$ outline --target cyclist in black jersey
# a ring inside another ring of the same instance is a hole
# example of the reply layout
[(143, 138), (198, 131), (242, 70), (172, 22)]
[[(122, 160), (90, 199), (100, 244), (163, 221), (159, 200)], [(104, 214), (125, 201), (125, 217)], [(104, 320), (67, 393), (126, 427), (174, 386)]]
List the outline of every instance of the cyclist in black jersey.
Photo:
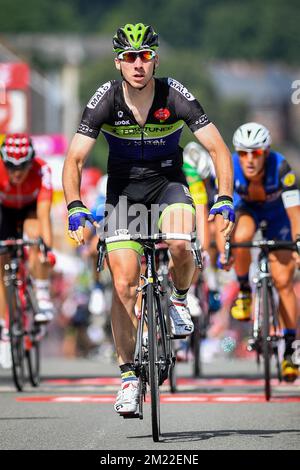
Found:
[[(152, 27), (139, 23), (135, 25), (128, 24), (118, 30), (113, 40), (113, 46), (116, 53), (115, 65), (122, 75), (122, 81), (110, 81), (100, 86), (85, 108), (78, 130), (72, 141), (65, 163), (63, 175), (63, 184), (69, 212), (69, 235), (79, 244), (84, 243), (83, 230), (86, 220), (93, 222), (91, 214), (81, 201), (80, 192), (80, 180), (82, 167), (101, 130), (108, 142), (109, 146), (105, 233), (107, 237), (153, 230), (147, 227), (149, 208), (155, 215), (155, 226), (165, 233), (191, 233), (195, 228), (195, 210), (182, 169), (182, 151), (178, 144), (182, 128), (185, 122), (199, 141), (209, 152), (213, 159), (219, 182), (219, 198), (210, 211), (211, 220), (217, 215), (223, 217), (223, 232), (225, 236), (230, 234), (234, 225), (234, 214), (232, 200), (232, 166), (230, 153), (216, 127), (210, 122), (201, 105), (185, 87), (173, 78), (153, 78), (158, 64), (158, 36)], [(137, 380), (132, 363), (136, 336), (136, 319), (134, 313), (137, 287), (139, 283), (141, 246), (137, 241), (107, 241), (108, 261), (113, 281), (112, 326), (122, 379), (122, 384), (114, 410), (123, 415), (137, 410)], [(184, 241), (170, 240), (168, 244), (172, 260), (170, 268), (174, 286), (171, 298), (170, 314), (173, 335), (185, 336), (192, 333), (193, 325), (186, 303), (186, 297), (195, 270), (192, 256)]]

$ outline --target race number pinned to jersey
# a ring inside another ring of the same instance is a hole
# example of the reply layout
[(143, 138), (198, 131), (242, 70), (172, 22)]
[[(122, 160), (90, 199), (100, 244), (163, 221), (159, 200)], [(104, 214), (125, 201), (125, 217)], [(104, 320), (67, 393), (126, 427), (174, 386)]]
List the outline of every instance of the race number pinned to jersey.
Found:
[(96, 107), (103, 97), (111, 87), (111, 82), (109, 81), (99, 87), (96, 92), (90, 100), (87, 105), (88, 108), (93, 109)]
[(175, 89), (185, 97), (188, 101), (192, 101), (196, 99), (195, 98), (181, 83), (176, 80), (172, 78), (168, 78), (168, 84)]
[(283, 181), (283, 185), (287, 187), (290, 187), (294, 185), (296, 181), (296, 177), (294, 173), (288, 173), (284, 176)]

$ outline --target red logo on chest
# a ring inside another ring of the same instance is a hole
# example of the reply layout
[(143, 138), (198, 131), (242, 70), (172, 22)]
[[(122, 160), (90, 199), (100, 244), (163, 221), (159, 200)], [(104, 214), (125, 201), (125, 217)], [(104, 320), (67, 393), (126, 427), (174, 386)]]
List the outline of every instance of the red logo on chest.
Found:
[(161, 122), (165, 121), (166, 120), (170, 117), (170, 111), (166, 108), (161, 108), (156, 111), (155, 110), (154, 117), (157, 119)]

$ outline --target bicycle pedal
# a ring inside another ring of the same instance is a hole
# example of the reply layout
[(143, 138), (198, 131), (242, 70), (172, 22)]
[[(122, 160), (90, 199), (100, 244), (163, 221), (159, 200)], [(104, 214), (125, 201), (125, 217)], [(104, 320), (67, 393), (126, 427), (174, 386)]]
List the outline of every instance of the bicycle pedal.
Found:
[(121, 416), (125, 419), (139, 419), (140, 417), (139, 413), (128, 413), (126, 414), (121, 414)]

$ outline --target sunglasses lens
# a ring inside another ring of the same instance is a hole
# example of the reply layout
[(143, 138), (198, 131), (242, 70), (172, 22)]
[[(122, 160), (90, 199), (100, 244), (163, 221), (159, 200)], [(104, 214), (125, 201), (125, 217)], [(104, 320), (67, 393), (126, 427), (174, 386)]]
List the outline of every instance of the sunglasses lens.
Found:
[(154, 56), (155, 55), (154, 52), (149, 50), (150, 51), (144, 51), (140, 52), (139, 57), (140, 55), (141, 60), (146, 61), (147, 61), (151, 60)]
[(26, 169), (29, 165), (29, 163), (27, 162), (20, 165), (14, 165), (8, 162), (6, 162), (5, 165), (7, 169), (8, 170), (13, 172), (16, 171), (22, 171)]
[(124, 60), (126, 62), (130, 63), (134, 63), (137, 57), (137, 54), (133, 52), (124, 52), (122, 56), (122, 60)]
[(262, 149), (257, 149), (252, 152), (254, 157), (260, 157), (264, 155), (265, 151)]
[(119, 59), (124, 61), (128, 63), (134, 63), (138, 57), (144, 62), (145, 62), (149, 61), (155, 57), (155, 52), (150, 50), (144, 50), (146, 51), (136, 52), (124, 52), (118, 55)]
[(240, 157), (246, 157), (250, 152), (254, 158), (262, 157), (265, 153), (264, 149), (255, 149), (251, 151), (242, 151), (242, 150), (237, 152)]

